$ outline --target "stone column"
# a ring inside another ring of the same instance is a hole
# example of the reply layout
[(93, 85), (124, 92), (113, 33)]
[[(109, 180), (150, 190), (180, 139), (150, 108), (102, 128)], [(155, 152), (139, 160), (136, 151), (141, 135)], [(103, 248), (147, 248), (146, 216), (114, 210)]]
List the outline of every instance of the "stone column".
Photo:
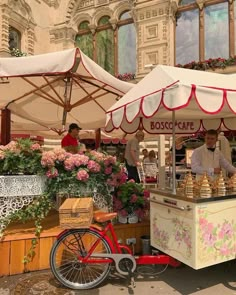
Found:
[(175, 16), (177, 8), (177, 5), (175, 1), (165, 0), (161, 2), (158, 0), (147, 1), (143, 0), (138, 0), (133, 3), (133, 11), (137, 32), (137, 77), (141, 78), (147, 74), (150, 70), (151, 65), (163, 64), (166, 65), (174, 65), (175, 55)]
[(9, 8), (5, 4), (1, 4), (3, 5), (0, 5), (0, 37), (1, 35), (0, 42), (0, 56), (7, 56), (11, 55), (9, 53)]
[(54, 49), (58, 51), (76, 47), (75, 46), (75, 41), (76, 33), (77, 33), (75, 29), (69, 26), (65, 23), (65, 24), (59, 26), (55, 25), (50, 31), (50, 35), (51, 43), (54, 44)]

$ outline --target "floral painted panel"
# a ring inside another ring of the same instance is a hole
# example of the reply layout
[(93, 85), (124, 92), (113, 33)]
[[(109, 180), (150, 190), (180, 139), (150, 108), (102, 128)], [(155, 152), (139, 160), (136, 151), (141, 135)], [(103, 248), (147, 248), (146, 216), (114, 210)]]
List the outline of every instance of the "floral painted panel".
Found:
[(153, 225), (152, 229), (154, 244), (162, 250), (172, 251), (183, 257), (188, 260), (192, 257), (192, 227), (181, 217), (166, 218), (162, 216), (162, 217), (155, 215), (153, 219)]
[(236, 225), (234, 219), (227, 219), (227, 215), (225, 215), (226, 218), (222, 220), (218, 219), (211, 220), (210, 215), (206, 210), (200, 209), (198, 211), (199, 217), (198, 226), (198, 239), (199, 243), (198, 252), (198, 259), (205, 262), (208, 261), (216, 261), (220, 260), (224, 261), (231, 258), (235, 255), (235, 238)]

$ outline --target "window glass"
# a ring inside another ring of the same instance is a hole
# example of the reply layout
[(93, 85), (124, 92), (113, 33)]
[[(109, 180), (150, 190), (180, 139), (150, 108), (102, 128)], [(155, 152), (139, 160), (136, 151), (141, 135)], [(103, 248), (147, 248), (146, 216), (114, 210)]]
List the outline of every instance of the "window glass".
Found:
[(109, 22), (110, 17), (108, 16), (104, 16), (100, 18), (98, 22), (99, 27), (101, 25), (111, 24)]
[(180, 6), (182, 6), (194, 3), (197, 1), (193, 0), (183, 0), (181, 1), (180, 2)]
[(21, 34), (18, 30), (13, 27), (10, 27), (9, 30), (9, 49), (12, 50), (13, 48), (18, 49), (20, 50), (21, 48)]
[(93, 59), (93, 38), (92, 33), (86, 33), (88, 34), (78, 35), (77, 36), (75, 42), (76, 47), (78, 47), (80, 48), (82, 52), (92, 59)]
[(96, 37), (96, 45), (97, 63), (107, 71), (112, 74), (114, 74), (114, 37), (113, 30), (111, 29), (108, 29), (97, 32)]
[(122, 26), (121, 26), (118, 31), (118, 70), (119, 74), (130, 73), (135, 73), (136, 71), (136, 32), (134, 24), (130, 24)]
[(176, 32), (176, 64), (184, 64), (188, 63), (192, 61), (199, 61), (199, 9), (189, 11), (181, 12), (177, 21)]
[(80, 30), (90, 29), (89, 28), (89, 22), (87, 21), (83, 21), (85, 22), (81, 22), (78, 28)]
[(133, 18), (131, 16), (131, 12), (129, 11), (125, 11), (127, 12), (124, 12), (121, 14), (119, 19), (122, 20)]
[(205, 59), (222, 57), (221, 58), (229, 58), (229, 41), (228, 6), (228, 2), (217, 4), (206, 7), (204, 11), (205, 13)]

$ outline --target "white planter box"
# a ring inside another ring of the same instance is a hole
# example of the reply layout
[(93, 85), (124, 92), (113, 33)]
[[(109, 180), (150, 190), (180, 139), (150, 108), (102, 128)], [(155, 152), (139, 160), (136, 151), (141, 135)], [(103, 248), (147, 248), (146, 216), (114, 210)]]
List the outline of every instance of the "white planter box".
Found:
[(46, 177), (44, 176), (32, 175), (15, 175), (11, 176), (0, 176), (0, 198), (3, 197), (25, 196), (35, 196), (40, 195), (44, 192), (45, 188)]

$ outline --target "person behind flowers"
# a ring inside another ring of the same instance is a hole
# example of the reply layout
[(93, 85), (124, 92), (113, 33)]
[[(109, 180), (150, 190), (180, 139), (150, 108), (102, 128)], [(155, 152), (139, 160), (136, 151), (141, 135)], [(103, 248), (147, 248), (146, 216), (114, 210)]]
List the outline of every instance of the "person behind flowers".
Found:
[(69, 125), (69, 129), (67, 135), (64, 136), (61, 142), (61, 147), (65, 149), (66, 151), (71, 153), (74, 154), (78, 153), (80, 149), (79, 144), (78, 137), (79, 139), (79, 131), (82, 129), (75, 123), (73, 123)]
[(205, 139), (205, 144), (200, 147), (195, 149), (192, 155), (191, 160), (191, 168), (193, 173), (197, 173), (196, 174), (197, 179), (198, 177), (206, 172), (210, 176), (214, 178), (218, 175), (223, 168), (229, 173), (236, 174), (236, 168), (229, 163), (220, 150), (216, 148), (216, 143), (218, 139), (218, 131), (211, 129), (206, 132)]
[(143, 157), (142, 161), (143, 163), (145, 159), (149, 157), (148, 156), (149, 154), (147, 149), (146, 148), (142, 150), (142, 153)]
[(135, 137), (129, 140), (126, 145), (125, 154), (125, 162), (128, 174), (128, 180), (129, 180), (133, 179), (135, 182), (140, 183), (139, 174), (138, 176), (138, 171), (137, 167), (140, 165), (139, 160), (139, 154), (140, 148), (139, 143), (144, 140), (144, 135), (143, 131), (139, 130), (135, 135)]

